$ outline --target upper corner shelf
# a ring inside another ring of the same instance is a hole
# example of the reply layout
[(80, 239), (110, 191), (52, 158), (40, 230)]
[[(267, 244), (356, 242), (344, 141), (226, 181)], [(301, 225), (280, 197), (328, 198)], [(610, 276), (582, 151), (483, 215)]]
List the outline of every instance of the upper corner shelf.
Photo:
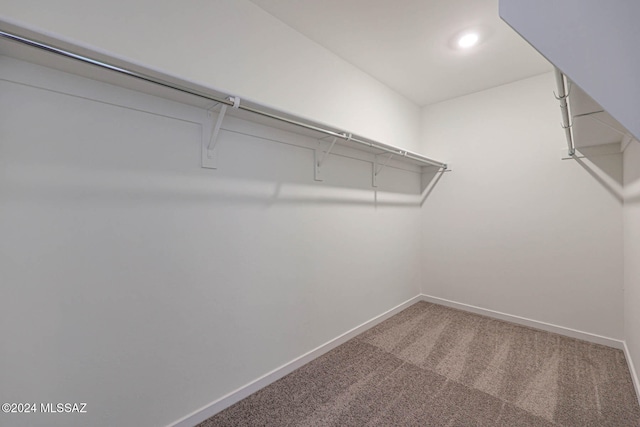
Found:
[(576, 149), (583, 154), (593, 147), (606, 146), (612, 147), (616, 151), (623, 151), (627, 144), (634, 139), (631, 133), (615, 119), (599, 104), (574, 82), (564, 75), (561, 71), (556, 69), (556, 79), (558, 90), (556, 97), (560, 102), (563, 116), (563, 127), (565, 131), (570, 157), (576, 154)]

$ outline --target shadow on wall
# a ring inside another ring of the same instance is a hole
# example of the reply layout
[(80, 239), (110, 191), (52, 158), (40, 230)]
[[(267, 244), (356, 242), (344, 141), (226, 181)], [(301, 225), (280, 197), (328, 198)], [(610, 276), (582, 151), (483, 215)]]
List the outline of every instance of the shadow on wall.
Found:
[(152, 203), (159, 205), (180, 203), (209, 205), (213, 206), (229, 204), (242, 205), (262, 205), (266, 206), (303, 204), (419, 207), (423, 205), (445, 172), (439, 170), (423, 173), (422, 191), (418, 194), (406, 194), (372, 189), (352, 188), (291, 182), (223, 176), (213, 177), (205, 171), (195, 174), (171, 173), (156, 171), (104, 171), (77, 169), (51, 169), (42, 167), (32, 168), (7, 165), (0, 188), (3, 200), (7, 202), (28, 202), (37, 199), (39, 203), (57, 203), (64, 201), (70, 204), (95, 203), (107, 205), (122, 203), (132, 206)]
[[(318, 199), (318, 193), (323, 201), (327, 193), (337, 195), (340, 201), (344, 203), (344, 197), (339, 191), (343, 190), (347, 198), (360, 191), (368, 203), (377, 201), (383, 203), (390, 199), (397, 201), (402, 199), (402, 204), (420, 205), (424, 203), (425, 195), (430, 192), (440, 169), (436, 167), (422, 167), (397, 161), (392, 157), (391, 162), (387, 156), (382, 165), (375, 165), (373, 154), (338, 146), (327, 157), (323, 157), (320, 180), (314, 180), (314, 148), (320, 149), (321, 154), (328, 147), (320, 141), (316, 141), (304, 136), (294, 136), (290, 133), (283, 134), (270, 129), (262, 128), (263, 134), (234, 130), (225, 130), (220, 141), (219, 170), (207, 172), (216, 177), (229, 177), (241, 180), (251, 180), (271, 182), (278, 182), (281, 188), (301, 187), (306, 189), (295, 196), (296, 200), (313, 201)], [(280, 201), (291, 200), (282, 192), (277, 192), (272, 199)], [(376, 177), (374, 186), (374, 167)], [(361, 200), (360, 196), (355, 200)]]

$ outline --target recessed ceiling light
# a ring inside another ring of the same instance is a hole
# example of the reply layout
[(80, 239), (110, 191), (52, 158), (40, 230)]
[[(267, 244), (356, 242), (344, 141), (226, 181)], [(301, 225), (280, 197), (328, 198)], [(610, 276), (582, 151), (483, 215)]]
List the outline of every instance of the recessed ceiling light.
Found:
[(479, 39), (479, 35), (477, 33), (471, 32), (473, 33), (466, 33), (462, 35), (458, 38), (457, 44), (459, 48), (466, 49), (472, 47), (478, 43)]

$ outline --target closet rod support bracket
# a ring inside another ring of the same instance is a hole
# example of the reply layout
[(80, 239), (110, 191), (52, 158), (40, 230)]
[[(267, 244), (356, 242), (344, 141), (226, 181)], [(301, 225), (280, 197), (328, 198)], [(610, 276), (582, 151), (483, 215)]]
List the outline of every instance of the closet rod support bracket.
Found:
[[(374, 156), (374, 161), (372, 171), (372, 186), (377, 188), (377, 180), (378, 176), (394, 155), (394, 153), (388, 153), (389, 154), (381, 165), (378, 159), (380, 156), (384, 156), (387, 152), (382, 154), (378, 154)], [(402, 153), (401, 151), (400, 156), (406, 156), (406, 152)]]
[[(210, 109), (208, 112), (208, 118), (206, 126), (210, 128), (209, 132), (205, 132), (203, 128), (202, 155), (202, 167), (206, 168), (217, 169), (218, 165), (218, 139), (222, 124), (226, 114), (227, 109), (229, 105), (223, 103), (214, 125), (211, 119), (212, 113)], [(240, 105), (240, 97), (228, 97), (227, 100), (231, 102), (231, 108), (238, 109)], [(209, 135), (208, 140), (205, 140), (205, 135)]]
[[(323, 177), (321, 167), (332, 150), (337, 140), (337, 137), (333, 137), (333, 139), (330, 145), (327, 150), (323, 152), (320, 148), (314, 150), (314, 180), (319, 181), (323, 181)], [(317, 142), (320, 144), (320, 141)]]

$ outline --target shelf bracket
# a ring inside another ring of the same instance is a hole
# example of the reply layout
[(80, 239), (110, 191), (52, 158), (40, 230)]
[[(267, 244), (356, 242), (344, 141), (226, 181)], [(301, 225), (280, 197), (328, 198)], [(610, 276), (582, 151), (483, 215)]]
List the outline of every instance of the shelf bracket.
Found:
[(322, 152), (319, 148), (314, 150), (314, 180), (319, 181), (323, 181), (323, 177), (321, 171), (321, 167), (333, 148), (337, 140), (337, 137), (334, 137), (329, 147), (326, 151)]
[[(217, 149), (218, 139), (221, 128), (228, 106), (227, 104), (223, 104), (217, 118), (215, 125), (212, 126), (211, 121), (209, 124), (212, 128), (209, 134), (208, 141), (205, 141), (204, 136), (208, 133), (203, 131), (202, 152), (202, 167), (208, 168), (217, 169), (218, 165), (218, 150)], [(232, 108), (236, 109), (239, 108), (240, 102), (240, 97), (230, 97), (226, 98), (233, 103)], [(208, 112), (209, 117), (211, 117), (211, 109)]]
[(377, 187), (377, 178), (379, 174), (384, 168), (388, 163), (394, 155), (394, 153), (389, 153), (388, 157), (385, 160), (381, 165), (378, 160), (379, 156), (381, 156), (384, 154), (379, 154), (374, 156), (373, 170), (372, 177), (372, 185), (373, 187)]

